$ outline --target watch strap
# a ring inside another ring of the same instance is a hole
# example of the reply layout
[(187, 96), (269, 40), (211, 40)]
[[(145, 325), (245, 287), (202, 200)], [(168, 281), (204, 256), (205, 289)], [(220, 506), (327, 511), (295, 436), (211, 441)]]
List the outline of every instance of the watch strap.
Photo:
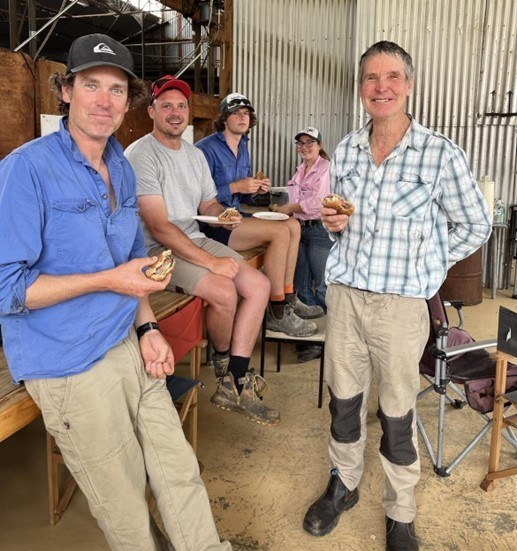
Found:
[(143, 335), (152, 330), (160, 330), (159, 325), (157, 322), (147, 322), (137, 327), (136, 331), (138, 339), (140, 339)]

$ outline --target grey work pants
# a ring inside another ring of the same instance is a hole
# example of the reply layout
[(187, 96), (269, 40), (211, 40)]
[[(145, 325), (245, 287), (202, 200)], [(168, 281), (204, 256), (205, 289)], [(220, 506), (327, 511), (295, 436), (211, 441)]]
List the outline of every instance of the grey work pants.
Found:
[(133, 330), (130, 336), (109, 351), (103, 359), (88, 371), (69, 377), (26, 381), (27, 389), (42, 411), (46, 428), (55, 438), (65, 462), (87, 499), (92, 513), (103, 531), (112, 550), (154, 551), (156, 547), (151, 530), (145, 492), (147, 477), (164, 523), (176, 551), (231, 550), (229, 542), (220, 543), (204, 485), (201, 479), (195, 454), (186, 440), (177, 414), (163, 380), (153, 379), (145, 372), (136, 336)]
[(374, 374), (378, 384), (379, 406), (383, 433), (380, 449), (380, 456), (385, 475), (384, 508), (387, 516), (400, 522), (412, 522), (416, 513), (415, 488), (420, 476), (415, 406), (420, 384), (418, 364), (429, 335), (429, 316), (425, 300), (357, 290), (343, 285), (330, 285), (327, 291), (328, 314), (325, 357), (326, 380), (331, 392), (332, 423), (329, 450), (331, 463), (338, 469), (343, 482), (351, 491), (359, 484), (363, 471), (366, 434), (367, 399)]

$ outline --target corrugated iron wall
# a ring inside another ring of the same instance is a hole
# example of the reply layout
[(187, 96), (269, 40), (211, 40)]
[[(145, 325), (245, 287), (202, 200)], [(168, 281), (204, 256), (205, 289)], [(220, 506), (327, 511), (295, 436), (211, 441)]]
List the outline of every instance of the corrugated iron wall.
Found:
[[(517, 202), (517, 116), (503, 116), (517, 111), (517, 1), (507, 0), (234, 0), (234, 32), (233, 89), (249, 96), (257, 111), (259, 126), (252, 132), (251, 151), (254, 169), (262, 169), (271, 177), (274, 185), (285, 185), (298, 163), (292, 138), (297, 130), (310, 123), (322, 131), (329, 154), (346, 133), (364, 124), (366, 117), (357, 93), (356, 68), (361, 53), (374, 42), (385, 39), (399, 43), (412, 55), (415, 65), (415, 91), (410, 101), (409, 110), (419, 122), (448, 136), (465, 150), (476, 179), (488, 174), (495, 182), (495, 198), (502, 198), (507, 207)], [(502, 266), (500, 282), (508, 274)], [(503, 256), (504, 238), (499, 253)]]
[(259, 0), (236, 0), (234, 4), (234, 30), (233, 89), (248, 96), (257, 110), (258, 126), (253, 132), (251, 146), (253, 168), (263, 170), (276, 186), (285, 186), (298, 163), (293, 137), (299, 129), (309, 125), (317, 126), (323, 134), (325, 144), (331, 151), (347, 130), (353, 126), (354, 86), (354, 58), (350, 54), (355, 16), (355, 3), (347, 0)]

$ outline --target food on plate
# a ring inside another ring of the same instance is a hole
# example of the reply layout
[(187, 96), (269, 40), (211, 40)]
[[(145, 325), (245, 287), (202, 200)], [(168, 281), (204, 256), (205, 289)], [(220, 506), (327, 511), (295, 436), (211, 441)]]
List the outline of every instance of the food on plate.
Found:
[(145, 272), (146, 277), (154, 281), (159, 282), (165, 280), (168, 274), (173, 271), (176, 261), (172, 256), (172, 252), (169, 250), (164, 250), (160, 255), (157, 261), (152, 264), (148, 266)]
[(218, 216), (218, 220), (221, 222), (225, 222), (232, 223), (231, 218), (234, 217), (239, 217), (240, 215), (238, 211), (235, 208), (231, 207), (226, 209)]
[(261, 170), (257, 171), (255, 175), (255, 179), (262, 180), (263, 180), (267, 178), (265, 174), (261, 171), (259, 171)]
[(323, 207), (328, 208), (335, 209), (338, 214), (345, 214), (350, 216), (354, 213), (355, 208), (354, 204), (346, 200), (338, 194), (330, 194), (321, 199)]

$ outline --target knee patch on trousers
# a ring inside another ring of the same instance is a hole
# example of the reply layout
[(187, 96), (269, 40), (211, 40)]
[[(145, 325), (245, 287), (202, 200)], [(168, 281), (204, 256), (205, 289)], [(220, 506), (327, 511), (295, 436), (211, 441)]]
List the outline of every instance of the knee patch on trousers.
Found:
[(361, 435), (360, 411), (363, 399), (363, 392), (349, 399), (340, 399), (335, 396), (329, 387), (331, 398), (329, 406), (331, 417), (331, 435), (337, 442), (344, 443), (350, 443), (357, 442)]
[(379, 407), (379, 414), (383, 435), (381, 439), (380, 450), (381, 454), (392, 463), (397, 465), (408, 466), (415, 462), (417, 458), (417, 452), (412, 440), (413, 434), (412, 425), (414, 412), (411, 408), (407, 414), (402, 417), (387, 417)]

